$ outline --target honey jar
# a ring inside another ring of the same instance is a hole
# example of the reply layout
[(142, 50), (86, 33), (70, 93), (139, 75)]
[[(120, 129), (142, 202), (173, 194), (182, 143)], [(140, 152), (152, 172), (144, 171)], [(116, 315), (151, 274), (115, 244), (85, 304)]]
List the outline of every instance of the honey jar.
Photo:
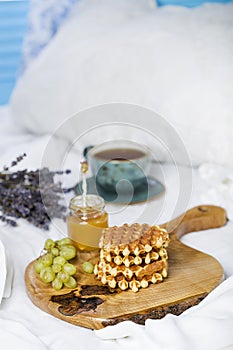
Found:
[(108, 215), (105, 209), (105, 204), (104, 200), (100, 196), (89, 194), (85, 195), (85, 204), (82, 196), (77, 196), (71, 199), (69, 207), (70, 212), (66, 219), (67, 223), (68, 230), (68, 234), (73, 243), (79, 250), (86, 251), (90, 251), (95, 250), (99, 248), (99, 241), (103, 228), (108, 227)]

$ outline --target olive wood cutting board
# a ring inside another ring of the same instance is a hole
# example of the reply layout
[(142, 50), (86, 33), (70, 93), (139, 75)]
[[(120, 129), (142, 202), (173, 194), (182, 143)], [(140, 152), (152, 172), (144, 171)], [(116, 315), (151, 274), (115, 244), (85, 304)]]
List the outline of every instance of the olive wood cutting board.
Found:
[(111, 291), (96, 280), (94, 275), (83, 272), (81, 266), (82, 262), (88, 260), (94, 263), (98, 258), (98, 251), (87, 253), (79, 253), (77, 258), (74, 262), (77, 266), (77, 275), (78, 287), (73, 290), (64, 288), (59, 291), (53, 290), (50, 284), (46, 284), (41, 281), (38, 274), (34, 271), (33, 262), (28, 265), (25, 272), (25, 281), (28, 294), (33, 303), (40, 308), (56, 317), (72, 324), (93, 329), (100, 329), (106, 326), (115, 324), (125, 320), (130, 320), (143, 325), (147, 318), (158, 319), (169, 313), (178, 315), (188, 308), (197, 304), (223, 280), (224, 273), (222, 267), (216, 259), (204, 253), (185, 245), (179, 241), (180, 237), (186, 233), (220, 227), (224, 225), (227, 221), (225, 209), (214, 206), (199, 206), (188, 211), (182, 216), (163, 225), (170, 233), (170, 243), (168, 248), (169, 264), (168, 276), (162, 283), (152, 284), (147, 288), (141, 289), (136, 293), (130, 290), (124, 291)]

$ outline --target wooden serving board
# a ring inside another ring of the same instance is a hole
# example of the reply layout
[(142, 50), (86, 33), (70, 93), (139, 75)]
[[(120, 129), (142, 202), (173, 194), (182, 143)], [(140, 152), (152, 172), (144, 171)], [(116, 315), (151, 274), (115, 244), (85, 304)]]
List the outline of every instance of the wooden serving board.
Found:
[(28, 295), (36, 306), (58, 318), (76, 325), (98, 330), (108, 325), (113, 325), (125, 320), (130, 320), (143, 325), (147, 318), (161, 318), (168, 313), (172, 313), (178, 315), (188, 308), (197, 304), (223, 280), (224, 271), (218, 261), (210, 256), (185, 245), (179, 241), (180, 237), (189, 232), (198, 231), (223, 226), (227, 221), (225, 209), (214, 206), (200, 206), (187, 211), (184, 216), (163, 225), (170, 233), (170, 242), (168, 250), (169, 258), (169, 275), (162, 283), (152, 284), (147, 288), (141, 289), (136, 294), (130, 290), (112, 292), (95, 279), (95, 275), (82, 272), (81, 263), (88, 260), (94, 263), (98, 257), (98, 251), (90, 253), (80, 253), (75, 262), (78, 268), (77, 276), (78, 284), (76, 290), (63, 289), (55, 292), (50, 286), (42, 282), (34, 271), (33, 262), (28, 265), (25, 272), (25, 279)]

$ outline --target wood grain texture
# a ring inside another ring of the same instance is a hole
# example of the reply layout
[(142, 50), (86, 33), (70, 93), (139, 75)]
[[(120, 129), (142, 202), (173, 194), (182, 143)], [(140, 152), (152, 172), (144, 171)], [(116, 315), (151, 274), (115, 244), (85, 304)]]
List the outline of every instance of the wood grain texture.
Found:
[(223, 280), (224, 273), (222, 267), (217, 260), (210, 256), (185, 245), (179, 241), (180, 237), (186, 233), (224, 226), (227, 220), (225, 209), (214, 206), (199, 206), (188, 211), (177, 219), (163, 225), (170, 233), (171, 242), (168, 249), (169, 259), (169, 273), (167, 278), (161, 283), (150, 286), (135, 293), (130, 290), (112, 292), (106, 287), (102, 286), (100, 282), (96, 280), (94, 275), (87, 274), (82, 271), (81, 263), (88, 260), (94, 263), (98, 258), (98, 251), (87, 253), (79, 253), (75, 263), (78, 269), (77, 274), (78, 285), (75, 290), (63, 289), (59, 291), (55, 291), (48, 285), (40, 281), (39, 276), (34, 272), (33, 261), (28, 265), (25, 272), (25, 281), (28, 294), (34, 304), (43, 310), (67, 322), (92, 329), (99, 329), (126, 320), (131, 320), (137, 323), (143, 324), (147, 318), (163, 318), (168, 312), (178, 315), (188, 308), (198, 303)]

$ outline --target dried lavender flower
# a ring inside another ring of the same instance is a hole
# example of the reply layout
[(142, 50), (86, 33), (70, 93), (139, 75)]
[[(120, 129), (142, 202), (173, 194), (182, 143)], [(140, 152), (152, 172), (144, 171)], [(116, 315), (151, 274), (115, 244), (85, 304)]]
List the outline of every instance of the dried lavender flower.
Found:
[(23, 160), (24, 157), (26, 157), (26, 153), (23, 153), (23, 154), (17, 157), (16, 160), (12, 161), (10, 166), (4, 166), (3, 170), (5, 171), (9, 171), (9, 169), (15, 166), (22, 160)]
[(14, 172), (9, 172), (9, 169), (13, 167), (23, 160), (26, 155), (25, 153), (17, 157), (16, 160), (12, 161), (10, 166), (5, 166), (0, 174), (0, 220), (12, 226), (16, 226), (17, 224), (16, 220), (19, 218), (23, 218), (37, 227), (48, 230), (52, 218), (65, 218), (66, 207), (59, 203), (63, 191), (67, 193), (73, 189), (63, 189), (60, 182), (55, 183), (55, 175), (64, 173), (69, 174), (71, 170), (61, 171), (51, 171), (47, 168), (38, 169), (34, 171), (22, 170)]

